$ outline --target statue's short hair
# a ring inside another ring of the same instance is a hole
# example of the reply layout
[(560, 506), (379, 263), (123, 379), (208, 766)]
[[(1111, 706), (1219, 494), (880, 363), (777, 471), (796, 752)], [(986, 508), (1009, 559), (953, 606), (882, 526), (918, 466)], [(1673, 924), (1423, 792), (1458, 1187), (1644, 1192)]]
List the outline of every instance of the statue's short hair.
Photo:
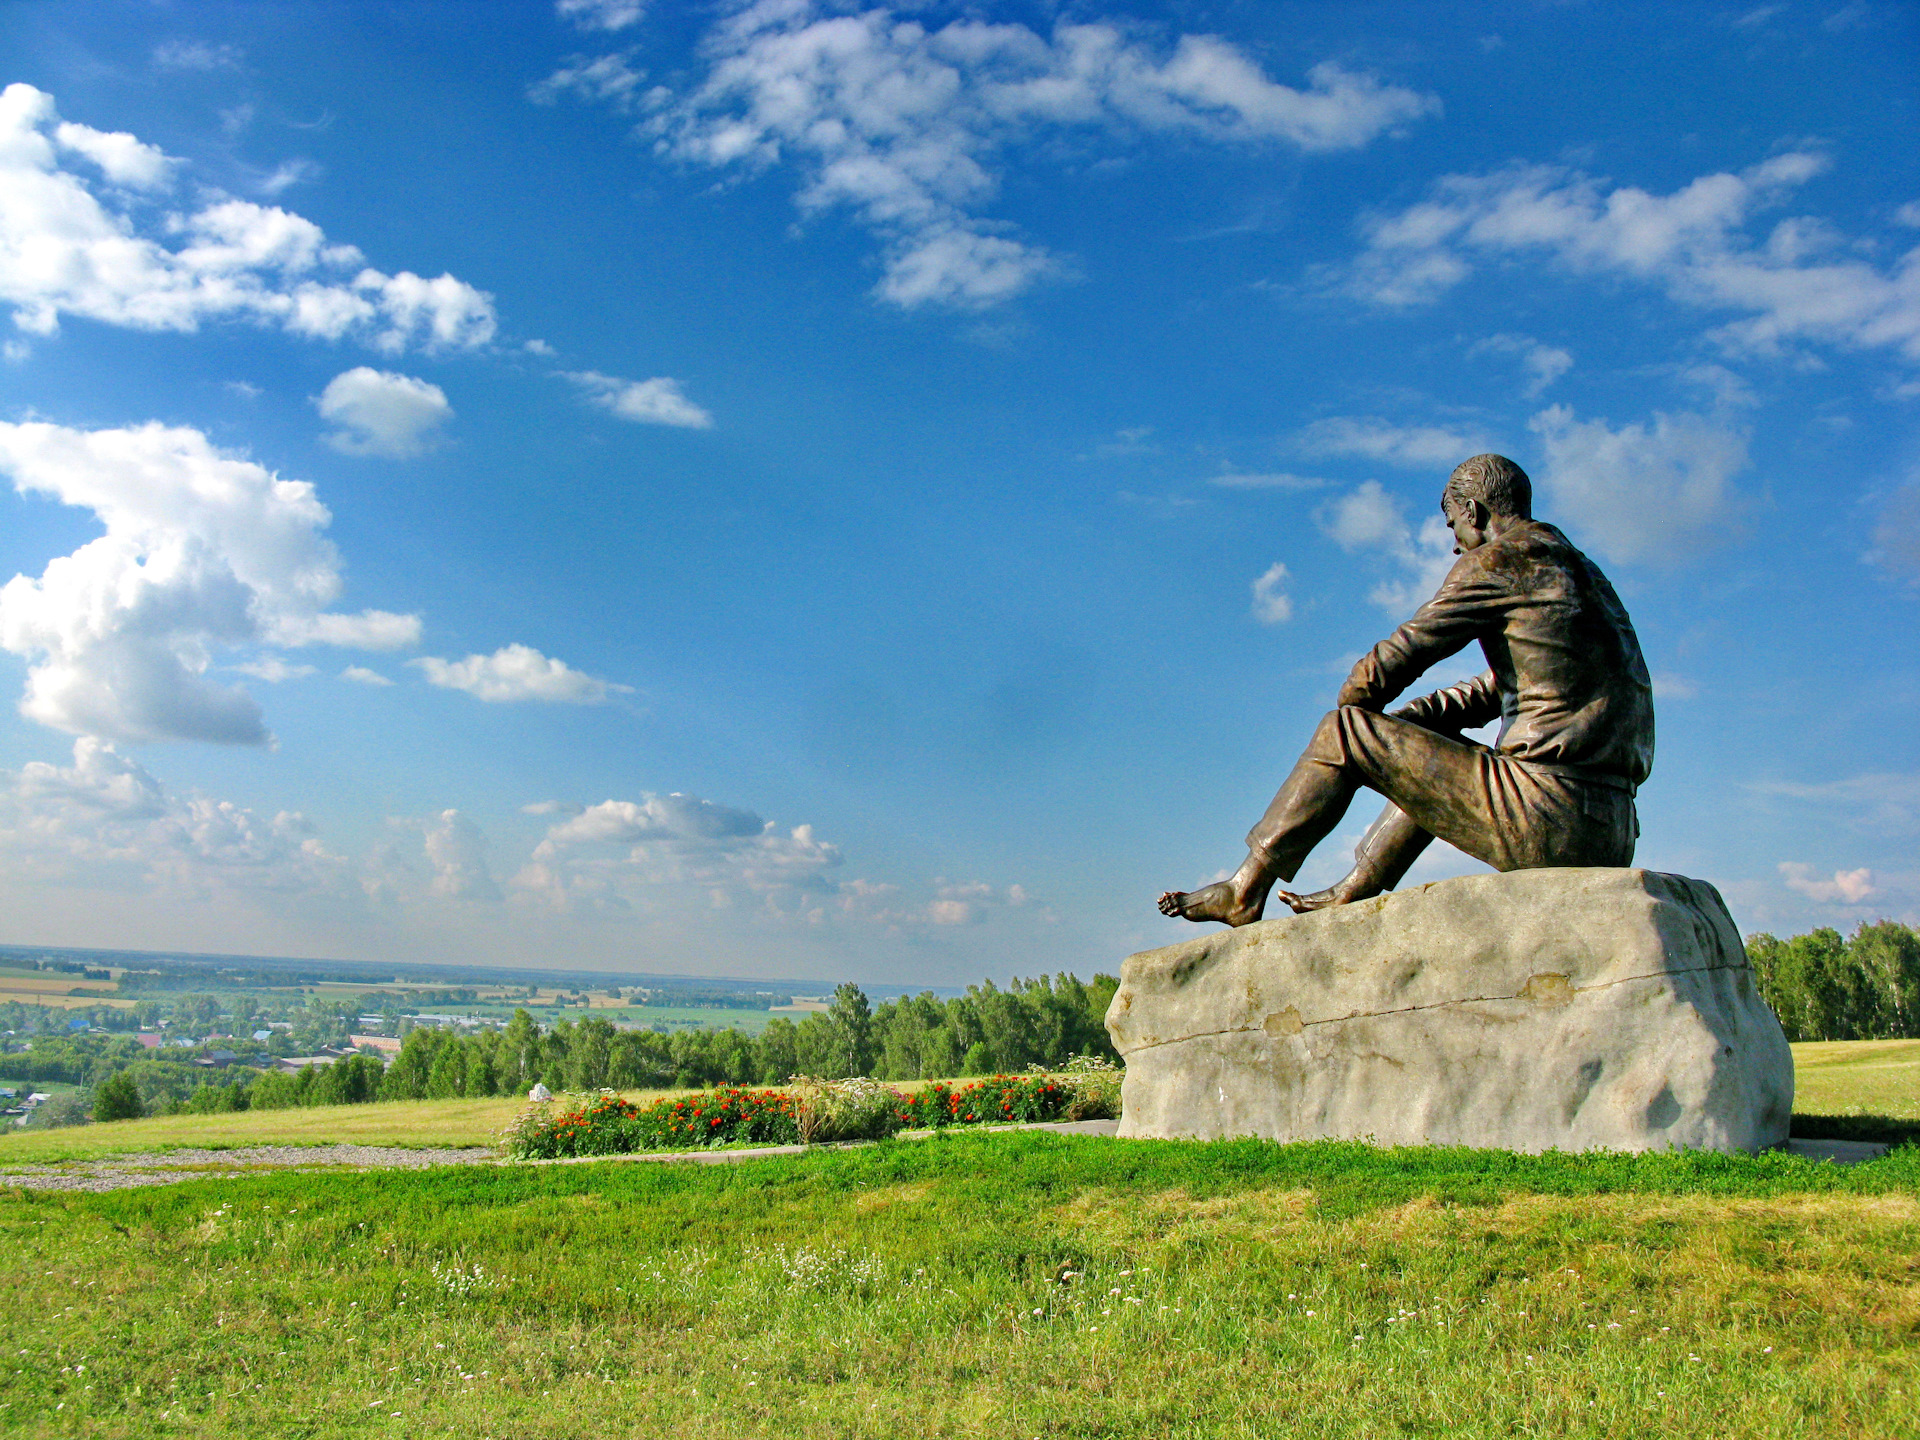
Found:
[(1532, 492), (1530, 478), (1515, 462), (1499, 454), (1486, 453), (1469, 458), (1454, 469), (1443, 492), (1442, 503), (1443, 513), (1450, 500), (1477, 500), (1494, 514), (1526, 519), (1531, 519)]

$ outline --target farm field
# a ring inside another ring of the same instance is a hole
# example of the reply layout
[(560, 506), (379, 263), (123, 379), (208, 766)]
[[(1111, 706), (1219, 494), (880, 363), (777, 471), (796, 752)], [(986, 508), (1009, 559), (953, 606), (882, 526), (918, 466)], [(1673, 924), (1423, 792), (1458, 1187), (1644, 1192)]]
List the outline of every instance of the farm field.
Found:
[(243, 1177), (99, 1194), (0, 1195), (0, 1243), (15, 1335), (0, 1424), (19, 1436), (580, 1436), (1376, 1436), (1913, 1434), (1920, 1390), (1920, 1146), (1846, 1170), (1789, 1156), (1544, 1157), (1321, 1144), (1126, 1142), (1050, 1134), (954, 1135), (723, 1167), (599, 1164)]
[(86, 980), (78, 975), (21, 970), (0, 966), (0, 1003), (13, 1002), (64, 1009), (108, 1005), (118, 1008), (131, 1008), (134, 1001), (111, 998), (116, 982), (104, 980)]

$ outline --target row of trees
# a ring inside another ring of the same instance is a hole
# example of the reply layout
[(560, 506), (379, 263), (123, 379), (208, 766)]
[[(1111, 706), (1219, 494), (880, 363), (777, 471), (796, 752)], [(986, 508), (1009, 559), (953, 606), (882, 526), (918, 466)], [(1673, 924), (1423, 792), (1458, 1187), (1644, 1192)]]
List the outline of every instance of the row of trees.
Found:
[(501, 1031), (463, 1035), (424, 1029), (412, 1031), (382, 1083), (382, 1098), (429, 1098), (518, 1093), (542, 1082), (555, 1091), (697, 1086), (720, 1083), (779, 1084), (794, 1074), (898, 1080), (951, 1077), (1059, 1065), (1077, 1053), (1117, 1058), (1104, 1028), (1104, 1013), (1119, 982), (1099, 975), (1089, 984), (1065, 973), (997, 988), (991, 982), (970, 988), (965, 996), (944, 1000), (928, 992), (872, 1006), (864, 992), (850, 982), (837, 988), (830, 1008), (795, 1022), (775, 1016), (757, 1036), (735, 1028), (664, 1033), (620, 1029), (601, 1018), (563, 1021), (543, 1031), (523, 1010)]
[(1920, 934), (1896, 921), (1860, 925), (1849, 940), (1830, 927), (1782, 940), (1763, 932), (1749, 937), (1745, 945), (1761, 994), (1777, 1014), (1790, 1041), (1920, 1038)]
[(842, 984), (827, 1011), (808, 1015), (799, 1023), (776, 1016), (758, 1036), (734, 1029), (665, 1033), (620, 1029), (602, 1017), (542, 1027), (521, 1009), (503, 1030), (468, 1033), (422, 1027), (411, 1032), (389, 1067), (370, 1056), (351, 1057), (292, 1075), (270, 1072), (247, 1078), (137, 1056), (98, 1036), (36, 1042), (32, 1055), (7, 1057), (15, 1067), (94, 1086), (99, 1119), (141, 1114), (278, 1108), (368, 1101), (523, 1094), (539, 1082), (556, 1091), (704, 1086), (719, 1083), (778, 1084), (799, 1073), (835, 1078), (867, 1074), (881, 1079), (941, 1078), (1062, 1064), (1077, 1053), (1116, 1057), (1102, 1023), (1118, 981), (1099, 975), (1090, 985), (1065, 974), (999, 987), (987, 983), (946, 1001), (928, 992), (874, 1006), (856, 985)]

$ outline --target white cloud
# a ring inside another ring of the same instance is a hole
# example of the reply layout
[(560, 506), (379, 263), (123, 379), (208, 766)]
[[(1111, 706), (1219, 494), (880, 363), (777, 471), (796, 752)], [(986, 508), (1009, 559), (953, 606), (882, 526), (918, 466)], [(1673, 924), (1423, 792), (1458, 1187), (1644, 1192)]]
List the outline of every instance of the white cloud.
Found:
[(37, 422), (0, 425), (0, 465), (21, 492), (37, 492), (94, 512), (106, 533), (47, 565), (39, 579), (18, 575), (0, 589), (0, 646), (31, 661), (21, 714), (57, 729), (117, 740), (181, 739), (257, 744), (270, 740), (260, 708), (244, 691), (215, 684), (205, 676), (216, 651), (265, 644), (290, 647), (316, 643), (372, 648), (415, 643), (419, 618), (376, 611), (350, 615), (326, 611), (342, 590), (338, 552), (323, 534), (332, 517), (307, 482), (282, 479), (247, 458), (214, 448), (199, 430), (157, 424), (90, 432)]
[(1690, 700), (1698, 698), (1699, 690), (1696, 684), (1685, 677), (1669, 672), (1656, 672), (1652, 675), (1653, 691), (1656, 699)]
[(1746, 230), (1756, 213), (1777, 206), (1828, 165), (1817, 153), (1781, 154), (1740, 174), (1709, 174), (1664, 197), (1555, 166), (1517, 166), (1485, 175), (1450, 174), (1435, 182), (1429, 198), (1399, 213), (1376, 217), (1365, 226), (1366, 247), (1345, 278), (1351, 290), (1382, 305), (1403, 306), (1429, 302), (1467, 277), (1482, 258), (1538, 254), (1569, 273), (1617, 275), (1657, 285), (1683, 306), (1744, 314), (1714, 333), (1733, 350), (1772, 354), (1795, 342), (1821, 342), (1859, 348), (1894, 346), (1920, 360), (1920, 248), (1910, 249), (1884, 270), (1849, 254), (1846, 239), (1816, 217), (1780, 219), (1762, 240)]
[(153, 64), (162, 70), (205, 71), (239, 67), (244, 53), (232, 44), (211, 44), (199, 41), (173, 40), (157, 45), (152, 53)]
[(1298, 436), (1295, 444), (1304, 453), (1317, 456), (1345, 455), (1366, 458), (1405, 468), (1440, 470), (1449, 474), (1460, 462), (1493, 447), (1481, 433), (1434, 426), (1401, 426), (1375, 416), (1352, 417), (1334, 416), (1310, 423)]
[(1573, 357), (1567, 350), (1543, 344), (1526, 335), (1498, 334), (1479, 341), (1468, 349), (1469, 357), (1490, 353), (1517, 355), (1529, 377), (1522, 393), (1528, 399), (1537, 397), (1573, 366)]
[(1292, 619), (1293, 607), (1291, 598), (1284, 588), (1289, 578), (1287, 567), (1282, 563), (1276, 562), (1251, 583), (1252, 602), (1251, 613), (1260, 623), (1270, 625), (1283, 623)]
[[(0, 301), (12, 305), (15, 326), (34, 334), (53, 334), (63, 314), (143, 330), (195, 331), (205, 321), (230, 318), (282, 327), (295, 335), (332, 340), (354, 335), (391, 354), (418, 344), (430, 349), (478, 346), (491, 339), (496, 325), (491, 297), (446, 273), (432, 281), (406, 271), (390, 275), (367, 266), (357, 248), (329, 243), (320, 227), (292, 212), (233, 199), (217, 199), (195, 211), (158, 213), (111, 190), (113, 186), (158, 191), (170, 187), (173, 161), (130, 136), (59, 122), (51, 95), (17, 82), (0, 93)], [(111, 187), (104, 195), (65, 162), (74, 157), (99, 168)]]
[(489, 704), (528, 701), (581, 704), (603, 704), (613, 692), (630, 693), (632, 687), (615, 684), (586, 675), (523, 644), (510, 644), (489, 655), (472, 654), (458, 662), (427, 656), (407, 663), (419, 667), (432, 685), (466, 692)]
[(647, 7), (646, 0), (557, 0), (556, 12), (560, 18), (570, 21), (581, 29), (612, 31), (632, 26), (643, 18)]
[(356, 683), (379, 687), (388, 687), (394, 684), (393, 680), (378, 672), (362, 666), (348, 666), (342, 670), (340, 678)]
[(677, 793), (645, 796), (641, 801), (606, 800), (553, 825), (513, 883), (524, 893), (553, 908), (570, 909), (577, 905), (626, 909), (662, 898), (667, 905), (684, 905), (690, 891), (731, 904), (735, 897), (758, 897), (771, 912), (793, 914), (818, 904), (800, 897), (831, 891), (825, 874), (843, 863), (838, 847), (817, 838), (809, 824), (785, 830), (751, 812)]
[(269, 818), (221, 800), (173, 795), (149, 772), (102, 741), (84, 736), (75, 742), (71, 767), (34, 762), (0, 777), (0, 865), (13, 877), (99, 887), (116, 882), (198, 897), (225, 892), (320, 892), (349, 897), (355, 891), (350, 863), (324, 849), (304, 815), (283, 811)]
[(1732, 481), (1749, 464), (1746, 434), (1721, 420), (1691, 413), (1656, 414), (1651, 425), (1631, 424), (1612, 430), (1604, 420), (1577, 421), (1569, 406), (1552, 406), (1528, 422), (1541, 441), (1545, 459), (1536, 476), (1538, 512), (1566, 528), (1579, 545), (1613, 561), (1671, 563), (1688, 559), (1725, 536), (1747, 507)]
[(1381, 581), (1369, 593), (1370, 601), (1391, 612), (1404, 614), (1431, 598), (1454, 563), (1454, 537), (1439, 514), (1429, 515), (1416, 537), (1408, 523), (1397, 500), (1371, 479), (1353, 491), (1323, 505), (1316, 516), (1322, 529), (1346, 551), (1377, 550), (1402, 573), (1396, 578)]
[(1872, 871), (1866, 867), (1834, 873), (1831, 879), (1814, 879), (1811, 865), (1798, 862), (1781, 862), (1778, 868), (1788, 888), (1813, 900), (1830, 904), (1858, 905), (1877, 894)]
[(268, 655), (258, 660), (235, 664), (228, 668), (271, 683), (305, 678), (317, 673), (316, 666), (290, 663), (280, 655)]
[(426, 827), (424, 834), (424, 853), (434, 872), (430, 886), (431, 894), (445, 898), (471, 900), (500, 900), (501, 892), (490, 871), (486, 858), (487, 842), (485, 836), (473, 822), (455, 809), (446, 809)]
[(641, 381), (630, 381), (590, 371), (582, 372), (562, 372), (564, 377), (580, 387), (592, 403), (623, 419), (686, 428), (711, 428), (713, 421), (710, 414), (684, 396), (677, 381), (666, 376)]
[(406, 458), (423, 453), (438, 443), (440, 428), (455, 415), (440, 387), (424, 380), (362, 366), (335, 376), (315, 402), (322, 417), (342, 427), (325, 437), (332, 447), (346, 454)]
[[(1181, 134), (1222, 143), (1285, 144), (1311, 153), (1352, 149), (1440, 109), (1436, 99), (1327, 62), (1311, 69), (1304, 90), (1275, 83), (1245, 54), (1215, 37), (1183, 35), (1170, 53), (1158, 53), (1110, 24), (1059, 25), (1049, 37), (1019, 24), (962, 19), (937, 29), (883, 8), (854, 13), (795, 0), (759, 0), (720, 22), (703, 47), (712, 64), (701, 82), (678, 96), (664, 89), (644, 97), (653, 114), (646, 127), (664, 156), (721, 169), (793, 164), (802, 175), (798, 203), (808, 215), (845, 207), (883, 241), (883, 273), (875, 293), (892, 305), (979, 308), (1012, 298), (1045, 276), (1065, 273), (1060, 260), (979, 215), (998, 187), (998, 154), (1036, 129)], [(533, 92), (541, 100), (569, 90), (604, 98), (620, 109), (636, 103), (639, 82), (620, 56), (590, 66), (576, 60)]]
[(528, 88), (527, 97), (536, 104), (551, 105), (569, 93), (589, 102), (605, 103), (623, 114), (638, 104), (646, 71), (632, 69), (629, 63), (634, 52), (628, 51), (596, 57), (573, 55), (564, 66)]

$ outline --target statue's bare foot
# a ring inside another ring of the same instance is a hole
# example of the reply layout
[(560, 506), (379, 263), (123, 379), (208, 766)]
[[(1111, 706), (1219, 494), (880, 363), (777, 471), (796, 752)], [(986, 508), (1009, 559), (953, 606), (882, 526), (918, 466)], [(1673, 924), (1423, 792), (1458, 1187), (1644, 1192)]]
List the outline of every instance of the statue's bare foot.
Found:
[(1194, 892), (1166, 892), (1159, 898), (1158, 907), (1163, 915), (1197, 922), (1214, 921), (1237, 927), (1252, 923), (1261, 917), (1263, 904), (1243, 902), (1236, 895), (1232, 886), (1226, 882), (1219, 882)]
[(1275, 896), (1297, 914), (1334, 907), (1370, 897), (1371, 892), (1343, 883), (1306, 895), (1281, 890), (1275, 891)]

